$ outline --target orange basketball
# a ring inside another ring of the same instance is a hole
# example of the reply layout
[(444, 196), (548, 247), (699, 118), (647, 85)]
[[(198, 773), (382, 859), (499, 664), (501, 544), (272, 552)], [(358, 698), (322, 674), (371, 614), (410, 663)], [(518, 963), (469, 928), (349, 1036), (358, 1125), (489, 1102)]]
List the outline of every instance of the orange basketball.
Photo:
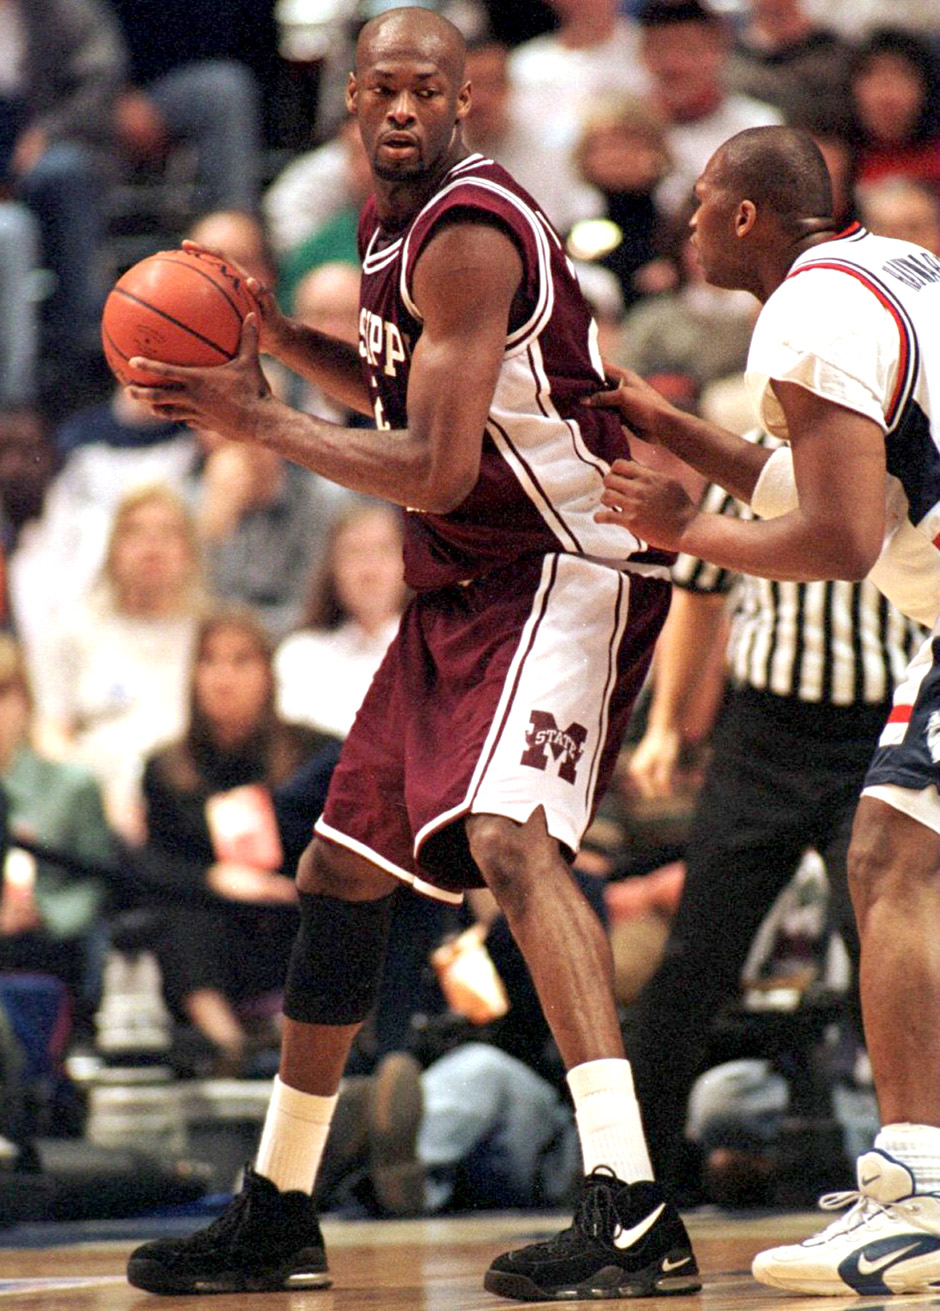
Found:
[(192, 366), (214, 366), (230, 360), (237, 354), (243, 318), (258, 307), (241, 274), (223, 259), (206, 253), (176, 249), (157, 253), (137, 262), (120, 277), (106, 299), (102, 317), (102, 342), (107, 363), (122, 386), (131, 383), (147, 385), (154, 376), (129, 367), (130, 358), (142, 356), (165, 363)]

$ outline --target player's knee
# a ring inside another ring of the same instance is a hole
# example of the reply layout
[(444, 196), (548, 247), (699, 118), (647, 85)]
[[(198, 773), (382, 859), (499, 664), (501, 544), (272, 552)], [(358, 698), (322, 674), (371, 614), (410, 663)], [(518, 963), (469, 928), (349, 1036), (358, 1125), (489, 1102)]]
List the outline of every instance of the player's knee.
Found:
[(370, 900), (387, 895), (396, 885), (395, 880), (383, 873), (369, 862), (341, 848), (314, 838), (302, 855), (298, 864), (296, 880), (299, 892), (353, 901)]
[(847, 857), (847, 874), (850, 892), (860, 928), (864, 928), (864, 920), (867, 913), (876, 902), (885, 900), (898, 901), (910, 893), (917, 879), (916, 862), (907, 859), (895, 840), (891, 825), (860, 811), (856, 821)]
[(536, 880), (537, 867), (541, 864), (538, 851), (525, 827), (505, 818), (496, 816), (474, 816), (467, 824), (467, 835), (471, 854), (485, 881), (501, 908), (511, 920), (515, 914), (524, 913)]
[(382, 972), (392, 910), (391, 895), (372, 901), (346, 901), (327, 895), (302, 893), (300, 897), (300, 923), (289, 961), (284, 994), (284, 1013), (293, 1020), (311, 1024), (343, 1025), (358, 1024), (366, 1018), (376, 999)]

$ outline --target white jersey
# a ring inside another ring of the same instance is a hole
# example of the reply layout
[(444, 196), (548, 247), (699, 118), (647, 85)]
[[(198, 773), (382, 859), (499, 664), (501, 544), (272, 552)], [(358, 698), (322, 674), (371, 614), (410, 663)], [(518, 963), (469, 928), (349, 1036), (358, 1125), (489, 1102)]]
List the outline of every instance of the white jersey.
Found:
[(874, 420), (886, 434), (886, 539), (872, 579), (906, 613), (922, 620), (940, 609), (940, 258), (910, 243), (873, 235), (855, 223), (840, 236), (803, 252), (762, 309), (753, 336), (745, 376), (761, 425), (776, 436), (787, 438), (785, 416), (770, 383), (778, 380), (798, 383), (812, 392)]

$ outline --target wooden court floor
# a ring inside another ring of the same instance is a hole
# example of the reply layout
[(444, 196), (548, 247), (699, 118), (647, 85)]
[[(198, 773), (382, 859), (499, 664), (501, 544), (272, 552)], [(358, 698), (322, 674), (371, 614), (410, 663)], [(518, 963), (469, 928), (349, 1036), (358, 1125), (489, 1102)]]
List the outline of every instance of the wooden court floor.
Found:
[[(305, 1311), (486, 1311), (537, 1304), (509, 1302), (482, 1291), (482, 1275), (489, 1262), (505, 1248), (545, 1236), (561, 1226), (543, 1213), (405, 1221), (351, 1221), (326, 1219), (324, 1226), (334, 1283), (332, 1289), (272, 1294), (158, 1298), (131, 1288), (122, 1275), (130, 1242), (95, 1242), (59, 1247), (0, 1250), (0, 1311), (154, 1311), (161, 1307), (183, 1311)], [(819, 1227), (821, 1216), (789, 1213), (779, 1217), (735, 1217), (691, 1214), (687, 1218), (706, 1285), (699, 1294), (629, 1301), (564, 1303), (572, 1307), (629, 1305), (632, 1311), (775, 1311), (872, 1311), (879, 1306), (891, 1311), (940, 1306), (940, 1295), (929, 1294), (893, 1299), (848, 1297), (806, 1298), (763, 1289), (749, 1277), (749, 1263), (755, 1252), (774, 1243), (799, 1239)]]

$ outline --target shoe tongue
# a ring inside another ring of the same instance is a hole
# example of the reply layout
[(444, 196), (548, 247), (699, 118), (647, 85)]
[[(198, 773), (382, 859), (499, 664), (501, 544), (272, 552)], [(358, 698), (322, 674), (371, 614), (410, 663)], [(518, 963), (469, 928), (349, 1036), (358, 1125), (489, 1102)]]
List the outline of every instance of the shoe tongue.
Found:
[(860, 1193), (882, 1203), (890, 1203), (911, 1195), (915, 1190), (914, 1176), (909, 1169), (894, 1158), (878, 1150), (874, 1150), (862, 1155), (857, 1162), (858, 1189)]

